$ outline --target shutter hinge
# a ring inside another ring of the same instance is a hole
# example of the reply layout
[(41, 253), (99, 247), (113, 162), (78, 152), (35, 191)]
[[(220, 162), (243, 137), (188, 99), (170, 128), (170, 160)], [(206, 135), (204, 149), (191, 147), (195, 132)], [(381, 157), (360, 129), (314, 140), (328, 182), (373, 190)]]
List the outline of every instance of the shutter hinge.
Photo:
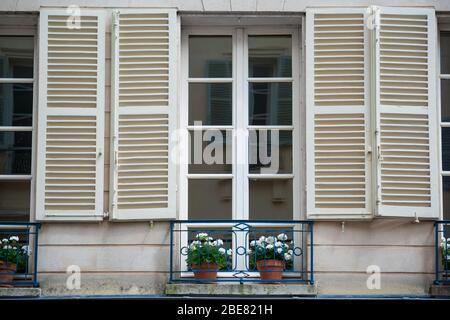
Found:
[(106, 218), (110, 217), (109, 216), (109, 211), (104, 211), (103, 213), (103, 217)]

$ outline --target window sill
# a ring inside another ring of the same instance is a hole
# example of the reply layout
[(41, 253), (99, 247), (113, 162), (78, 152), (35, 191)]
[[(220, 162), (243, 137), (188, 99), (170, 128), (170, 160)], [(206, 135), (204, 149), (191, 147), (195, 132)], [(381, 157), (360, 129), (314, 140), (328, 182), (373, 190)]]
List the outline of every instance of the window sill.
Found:
[(166, 285), (165, 293), (168, 295), (213, 296), (260, 296), (264, 295), (289, 296), (317, 296), (317, 286), (309, 284), (301, 283), (254, 283), (249, 282), (241, 284), (239, 283), (232, 283), (220, 282), (218, 283), (171, 283)]

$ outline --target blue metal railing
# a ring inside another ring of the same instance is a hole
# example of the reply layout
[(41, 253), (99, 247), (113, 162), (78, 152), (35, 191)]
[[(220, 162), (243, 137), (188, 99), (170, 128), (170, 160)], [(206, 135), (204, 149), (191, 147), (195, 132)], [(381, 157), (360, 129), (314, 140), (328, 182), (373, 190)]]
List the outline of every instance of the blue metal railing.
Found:
[(0, 274), (9, 276), (13, 281), (0, 281), (0, 286), (28, 286), (39, 287), (37, 276), (38, 250), (38, 236), (40, 227), (40, 223), (22, 222), (0, 222)]
[[(314, 283), (313, 244), (313, 221), (301, 220), (276, 220), (272, 221), (250, 220), (178, 220), (170, 222), (170, 269), (169, 282), (211, 282), (211, 279), (201, 279), (194, 277), (196, 261), (214, 261), (220, 251), (222, 255), (218, 268), (218, 275), (214, 282), (279, 282)], [(261, 280), (257, 261), (270, 259), (283, 260), (283, 276), (281, 280)], [(204, 245), (208, 242), (211, 246)]]
[(436, 221), (435, 225), (435, 284), (450, 284), (450, 220), (444, 220), (440, 221)]

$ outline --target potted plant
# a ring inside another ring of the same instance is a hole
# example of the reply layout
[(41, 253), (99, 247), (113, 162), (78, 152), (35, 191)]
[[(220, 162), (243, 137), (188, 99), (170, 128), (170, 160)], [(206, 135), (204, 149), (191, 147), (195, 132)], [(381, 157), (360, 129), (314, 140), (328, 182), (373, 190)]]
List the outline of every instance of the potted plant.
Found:
[(288, 244), (286, 242), (288, 238), (286, 234), (282, 233), (276, 237), (272, 236), (262, 236), (257, 240), (250, 241), (250, 248), (247, 253), (250, 257), (250, 264), (256, 265), (256, 269), (259, 271), (261, 280), (282, 280), (283, 271), (292, 267), (293, 250), (292, 249), (293, 243)]
[(231, 255), (231, 249), (226, 250), (223, 246), (224, 242), (220, 239), (214, 239), (206, 233), (198, 233), (195, 237), (196, 239), (190, 243), (188, 250), (186, 262), (191, 270), (192, 270), (196, 279), (203, 280), (215, 280), (217, 277), (217, 272), (226, 265), (227, 257)]
[[(11, 236), (9, 239), (5, 238), (1, 241), (0, 252), (0, 283), (9, 283), (13, 282), (15, 274), (25, 272), (28, 259), (30, 251), (28, 246), (24, 246), (20, 247), (19, 240), (18, 236)], [(12, 286), (9, 284), (4, 284), (0, 286)]]
[(443, 277), (450, 277), (450, 238), (441, 237), (441, 243), (442, 263), (444, 272), (443, 273)]

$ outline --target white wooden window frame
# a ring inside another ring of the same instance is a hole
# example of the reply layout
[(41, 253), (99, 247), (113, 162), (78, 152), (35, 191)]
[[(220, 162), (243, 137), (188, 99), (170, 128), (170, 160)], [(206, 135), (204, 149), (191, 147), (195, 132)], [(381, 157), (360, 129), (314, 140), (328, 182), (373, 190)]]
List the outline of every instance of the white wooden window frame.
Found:
[[(14, 16), (14, 26), (0, 27), (0, 36), (18, 36), (33, 37), (34, 48), (33, 49), (33, 78), (0, 78), (0, 84), (6, 84), (29, 83), (33, 85), (32, 118), (32, 126), (0, 126), (0, 132), (32, 132), (31, 155), (31, 169), (30, 174), (0, 174), (0, 181), (30, 181), (30, 211), (28, 215), (30, 221), (34, 221), (35, 187), (36, 153), (36, 137), (35, 130), (37, 122), (36, 106), (37, 96), (37, 83), (36, 79), (38, 72), (38, 43), (37, 30), (35, 25), (29, 25), (29, 21), (30, 17), (19, 16), (16, 20)], [(21, 28), (18, 26), (26, 26)]]
[[(181, 90), (179, 123), (179, 127), (182, 134), (187, 134), (189, 130), (200, 129), (220, 129), (243, 130), (248, 133), (249, 129), (257, 129), (261, 127), (272, 129), (283, 129), (292, 130), (292, 145), (293, 161), (291, 174), (248, 174), (248, 145), (246, 139), (233, 139), (232, 153), (233, 165), (239, 157), (245, 159), (245, 164), (232, 166), (232, 173), (226, 174), (188, 174), (188, 167), (189, 153), (187, 149), (180, 150), (179, 183), (179, 219), (188, 221), (188, 185), (189, 179), (232, 179), (232, 216), (230, 222), (225, 224), (215, 223), (208, 226), (213, 228), (222, 227), (231, 227), (234, 220), (249, 220), (249, 178), (268, 179), (292, 179), (293, 205), (292, 220), (299, 220), (303, 217), (302, 212), (304, 198), (301, 183), (305, 179), (300, 175), (304, 166), (304, 158), (300, 151), (304, 149), (304, 139), (303, 131), (300, 125), (304, 120), (300, 120), (304, 104), (300, 96), (302, 90), (300, 84), (302, 80), (301, 70), (304, 70), (302, 63), (301, 32), (300, 27), (263, 27), (250, 26), (246, 27), (188, 27), (182, 29), (181, 42), (181, 69), (180, 86)], [(259, 82), (275, 82), (279, 80), (292, 83), (292, 126), (256, 126), (248, 125), (248, 84), (255, 79)], [(208, 126), (196, 127), (188, 124), (189, 114), (189, 85), (192, 82), (210, 83), (215, 82), (231, 82), (233, 91), (232, 104), (233, 115), (231, 126)], [(292, 78), (248, 78), (248, 41), (246, 40), (249, 35), (292, 35)], [(210, 78), (189, 78), (189, 35), (209, 35), (214, 36), (228, 35), (232, 37), (232, 78)], [(235, 267), (239, 269), (245, 269), (244, 259), (239, 259)], [(187, 237), (181, 237), (181, 248), (187, 245)], [(266, 227), (270, 225), (262, 221), (254, 227)], [(201, 223), (197, 224), (189, 224), (189, 228), (204, 227)], [(186, 263), (181, 260), (181, 270), (186, 270)], [(294, 227), (294, 224), (276, 225), (283, 227)], [(192, 276), (192, 273), (184, 272), (181, 276)], [(245, 110), (239, 117), (237, 110)], [(184, 224), (180, 229), (184, 231), (188, 229)], [(230, 275), (219, 272), (219, 277)], [(236, 248), (236, 243), (232, 243), (233, 247)]]
[(438, 126), (437, 127), (438, 146), (437, 150), (439, 167), (439, 219), (444, 219), (444, 206), (443, 177), (450, 177), (450, 171), (443, 170), (442, 161), (442, 128), (450, 128), (450, 122), (442, 121), (441, 112), (442, 103), (441, 98), (441, 81), (446, 80), (450, 81), (450, 74), (441, 73), (440, 43), (440, 32), (450, 32), (450, 24), (446, 23), (440, 23), (437, 28), (438, 32), (437, 41), (436, 65), (437, 75), (436, 79), (437, 95), (437, 111), (436, 113)]

